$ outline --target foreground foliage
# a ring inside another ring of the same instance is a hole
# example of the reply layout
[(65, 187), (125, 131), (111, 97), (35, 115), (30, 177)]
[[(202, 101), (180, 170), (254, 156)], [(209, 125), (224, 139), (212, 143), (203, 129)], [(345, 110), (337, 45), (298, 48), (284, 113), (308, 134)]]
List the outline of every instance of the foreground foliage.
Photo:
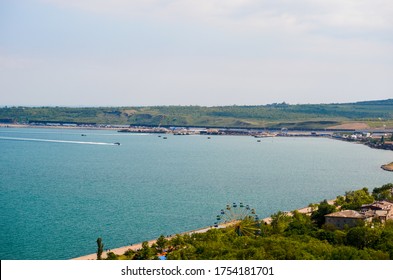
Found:
[[(274, 260), (344, 260), (360, 259), (365, 260), (370, 259), (382, 260), (393, 259), (393, 222), (373, 228), (363, 226), (359, 226), (346, 230), (339, 230), (326, 227), (319, 228), (313, 224), (309, 216), (299, 214), (287, 221), (286, 228), (282, 233), (276, 233), (273, 225), (262, 225), (262, 236), (238, 236), (233, 228), (219, 229), (212, 229), (205, 233), (197, 233), (190, 235), (178, 235), (170, 240), (166, 240), (167, 245), (163, 251), (167, 251), (166, 257), (170, 260), (251, 260), (265, 259)], [(127, 251), (122, 257), (111, 253), (108, 259), (129, 259), (140, 260), (157, 259), (160, 252), (156, 244), (150, 247), (145, 242), (143, 248), (137, 251)]]
[(343, 210), (360, 210), (361, 206), (364, 204), (369, 204), (373, 202), (374, 202), (374, 196), (370, 194), (369, 193), (367, 188), (364, 188), (360, 190), (346, 192), (344, 197), (340, 196), (338, 197), (336, 201), (336, 205), (341, 206), (342, 211)]
[(165, 255), (168, 260), (256, 260), (260, 259), (279, 260), (382, 260), (393, 259), (393, 220), (388, 220), (385, 224), (376, 220), (371, 224), (360, 223), (355, 227), (340, 230), (329, 224), (324, 224), (324, 215), (337, 211), (337, 207), (348, 209), (359, 209), (359, 204), (373, 202), (375, 196), (379, 198), (379, 194), (386, 195), (388, 189), (392, 191), (393, 184), (388, 184), (379, 188), (375, 188), (371, 196), (366, 188), (357, 191), (347, 192), (345, 197), (338, 197), (335, 205), (329, 204), (326, 200), (317, 205), (313, 205), (314, 209), (312, 215), (303, 214), (296, 211), (289, 213), (279, 212), (273, 215), (270, 224), (262, 223), (258, 225), (258, 230), (254, 230), (248, 234), (239, 234), (238, 229), (240, 224), (221, 229), (212, 229), (204, 233), (177, 235), (169, 239), (162, 236), (157, 239), (156, 244), (150, 246), (145, 241), (139, 251), (128, 251), (123, 255), (119, 256), (112, 253), (108, 255), (108, 259), (132, 259), (141, 260), (156, 259), (161, 255)]
[[(383, 200), (385, 199), (393, 201), (393, 194), (392, 190), (393, 188), (393, 184), (391, 183), (387, 184), (386, 184), (379, 188), (375, 188), (372, 193), (372, 195), (375, 199), (376, 200)], [(392, 136), (393, 138), (393, 133)]]

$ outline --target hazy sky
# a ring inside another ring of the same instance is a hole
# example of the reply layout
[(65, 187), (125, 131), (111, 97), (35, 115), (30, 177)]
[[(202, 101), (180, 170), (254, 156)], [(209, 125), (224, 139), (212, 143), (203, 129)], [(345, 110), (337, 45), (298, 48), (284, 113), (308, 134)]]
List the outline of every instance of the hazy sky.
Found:
[(0, 105), (103, 106), (116, 105), (199, 105), (264, 104), (284, 101), (291, 104), (344, 102), (393, 98), (393, 0), (0, 0)]

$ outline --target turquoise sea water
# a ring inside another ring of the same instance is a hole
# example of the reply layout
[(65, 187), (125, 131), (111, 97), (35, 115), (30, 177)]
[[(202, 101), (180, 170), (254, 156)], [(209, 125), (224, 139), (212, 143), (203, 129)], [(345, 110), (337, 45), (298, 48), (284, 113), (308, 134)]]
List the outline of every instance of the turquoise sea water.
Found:
[[(96, 252), (96, 237), (102, 237), (106, 248), (114, 248), (155, 238), (162, 234), (167, 235), (212, 225), (220, 209), (233, 202), (243, 202), (255, 208), (260, 217), (265, 217), (280, 210), (292, 210), (326, 198), (330, 199), (347, 191), (367, 187), (371, 189), (393, 181), (393, 174), (382, 170), (379, 165), (393, 161), (393, 152), (377, 150), (361, 145), (321, 138), (267, 138), (257, 142), (253, 137), (219, 136), (209, 139), (205, 136), (177, 136), (167, 135), (168, 139), (154, 135), (122, 134), (111, 131), (43, 129), (22, 129), (0, 128), (0, 228), (0, 259), (67, 259)], [(110, 144), (115, 142), (121, 142), (120, 146)], [(92, 142), (87, 144), (77, 142)]]

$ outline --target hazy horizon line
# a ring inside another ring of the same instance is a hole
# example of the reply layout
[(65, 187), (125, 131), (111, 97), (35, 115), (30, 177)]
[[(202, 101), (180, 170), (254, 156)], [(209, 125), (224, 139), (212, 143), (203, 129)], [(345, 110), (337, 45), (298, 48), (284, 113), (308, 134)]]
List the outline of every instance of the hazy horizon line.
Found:
[(289, 103), (284, 101), (282, 102), (277, 102), (262, 104), (247, 104), (215, 105), (211, 105), (189, 104), (185, 105), (185, 104), (154, 105), (14, 105), (16, 104), (10, 105), (0, 104), (0, 108), (17, 107), (25, 107), (34, 108), (45, 107), (54, 108), (58, 107), (65, 108), (97, 108), (120, 107), (229, 107), (234, 106), (245, 107), (275, 105), (285, 104), (288, 105), (327, 105), (346, 104), (350, 104), (366, 102), (373, 102), (393, 100), (391, 97), (387, 99), (378, 99), (362, 100), (347, 102), (342, 102), (320, 103)]

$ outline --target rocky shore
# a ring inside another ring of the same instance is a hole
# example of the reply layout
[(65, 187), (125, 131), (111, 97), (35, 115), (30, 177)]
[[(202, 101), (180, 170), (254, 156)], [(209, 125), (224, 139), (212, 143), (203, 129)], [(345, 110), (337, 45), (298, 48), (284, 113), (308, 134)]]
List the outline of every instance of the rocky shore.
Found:
[(380, 167), (384, 170), (393, 172), (393, 162), (391, 162), (391, 163), (383, 165)]

